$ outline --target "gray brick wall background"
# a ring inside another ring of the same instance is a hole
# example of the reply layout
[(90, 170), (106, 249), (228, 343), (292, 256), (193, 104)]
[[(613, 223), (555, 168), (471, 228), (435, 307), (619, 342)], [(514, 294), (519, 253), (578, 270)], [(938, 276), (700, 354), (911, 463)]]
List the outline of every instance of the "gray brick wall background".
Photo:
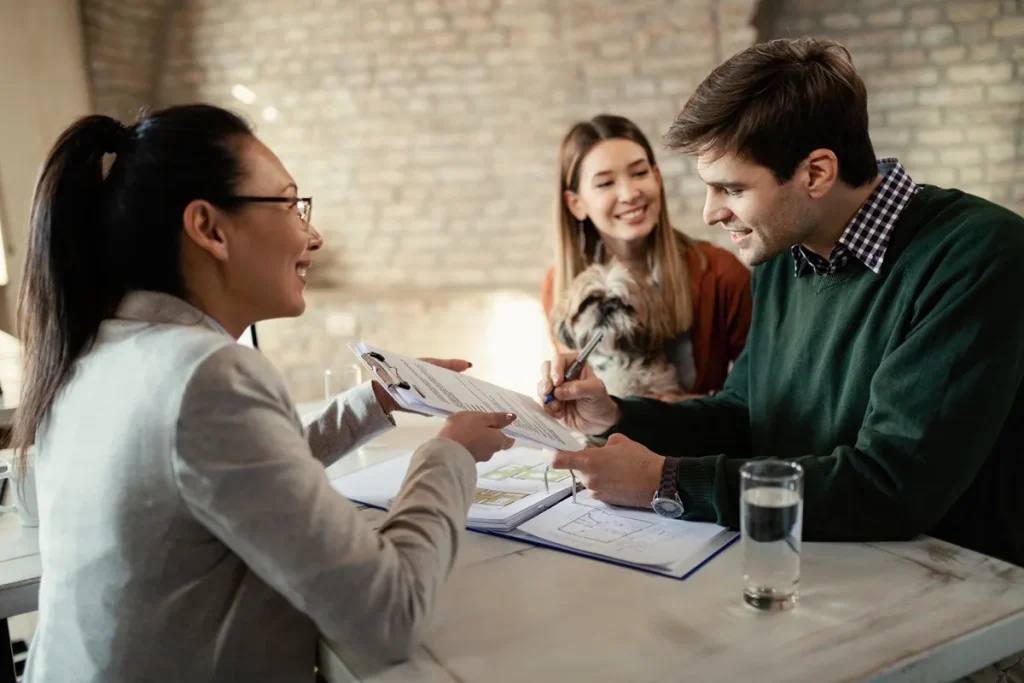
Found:
[[(127, 117), (137, 106), (206, 100), (244, 112), (314, 200), (314, 221), (328, 244), (315, 263), (306, 316), (261, 324), (260, 345), (287, 378), (297, 401), (320, 397), (323, 367), (351, 362), (344, 342), (361, 336), (406, 353), (468, 356), (481, 376), (530, 393), (536, 365), (546, 353), (536, 296), (541, 275), (552, 259), (555, 165), (559, 140), (572, 121), (606, 111), (633, 117), (660, 150), (660, 137), (695, 86), (717, 63), (760, 38), (814, 34), (836, 37), (849, 47), (868, 84), (873, 137), (879, 155), (898, 155), (918, 181), (963, 187), (1024, 213), (1024, 7), (1017, 0), (327, 0), (84, 0), (90, 67), (97, 109)], [(700, 215), (705, 190), (688, 159), (658, 152), (676, 227), (723, 244), (721, 231), (704, 227)], [(249, 105), (231, 96), (235, 85), (245, 85), (256, 97)]]
[[(316, 269), (318, 284), (395, 289), (420, 288), (536, 287), (551, 257), (557, 147), (572, 121), (608, 110), (634, 118), (656, 142), (696, 84), (725, 55), (753, 42), (755, 35), (748, 23), (756, 0), (632, 0), (322, 0), (192, 0), (175, 12), (159, 96), (167, 103), (204, 99), (244, 109), (258, 122), (260, 135), (280, 154), (305, 191), (314, 196), (314, 220), (327, 245)], [(685, 160), (661, 155), (674, 216), (683, 229), (707, 235), (698, 213), (700, 189)], [(230, 96), (236, 83), (249, 87), (257, 99), (245, 106)], [(261, 114), (268, 105), (278, 113), (274, 121), (265, 121)]]
[(163, 59), (163, 49), (166, 43), (167, 25), (171, 10), (177, 4), (172, 0), (81, 0), (81, 14), (93, 106), (95, 111), (131, 121), (141, 107), (152, 106), (157, 100), (156, 86)]
[[(430, 289), (533, 288), (551, 259), (556, 149), (570, 122), (608, 110), (634, 118), (656, 143), (695, 85), (722, 59), (755, 41), (754, 16), (762, 37), (815, 34), (837, 38), (849, 47), (869, 86), (873, 136), (879, 154), (899, 156), (918, 180), (957, 186), (1024, 212), (1024, 124), (1024, 8), (1019, 0), (634, 0), (162, 0), (82, 0), (96, 108), (128, 118), (137, 106), (207, 100), (245, 112), (315, 200), (314, 220), (328, 242), (315, 267), (315, 285), (330, 289)], [(721, 234), (700, 222), (703, 188), (689, 160), (660, 153), (674, 222), (689, 233), (724, 244)], [(249, 105), (231, 97), (234, 85), (245, 85), (257, 98)]]
[(832, 37), (848, 46), (868, 88), (872, 137), (878, 154), (898, 156), (917, 181), (961, 188), (1024, 213), (1024, 2), (1017, 0), (788, 0), (775, 4), (768, 33), (773, 37), (811, 34)]

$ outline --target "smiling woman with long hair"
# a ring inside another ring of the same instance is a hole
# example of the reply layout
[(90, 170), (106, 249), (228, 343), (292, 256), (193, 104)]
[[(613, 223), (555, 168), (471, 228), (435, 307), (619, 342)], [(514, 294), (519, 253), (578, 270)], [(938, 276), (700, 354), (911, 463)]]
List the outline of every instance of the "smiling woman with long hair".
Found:
[[(620, 116), (602, 115), (573, 125), (562, 141), (559, 157), (555, 266), (546, 274), (542, 287), (542, 300), (549, 317), (577, 275), (593, 263), (619, 262), (628, 268), (636, 279), (656, 289), (668, 318), (665, 323), (674, 333), (666, 354), (676, 368), (683, 395), (708, 394), (723, 387), (730, 365), (744, 347), (751, 316), (750, 273), (730, 252), (688, 236), (674, 228), (669, 219), (663, 182), (652, 148), (645, 135), (633, 122)], [(682, 396), (658, 396), (668, 400)]]
[[(235, 341), (249, 325), (268, 319), (302, 314), (306, 272), (322, 240), (310, 222), (312, 198), (302, 196), (283, 165), (239, 117), (219, 108), (196, 105), (165, 108), (128, 127), (106, 116), (86, 116), (62, 134), (44, 164), (34, 197), (30, 246), (20, 309), (25, 360), (24, 396), (16, 416), (15, 441), (23, 461), (33, 440), (40, 512), (41, 585), (39, 626), (30, 649), (26, 678), (29, 683), (92, 681), (313, 681), (317, 633), (376, 658), (402, 659), (416, 646), (453, 562), (475, 488), (475, 464), (512, 443), (500, 431), (514, 416), (459, 413), (418, 450), (385, 524), (375, 531), (329, 483), (323, 468), (392, 425), (393, 400), (375, 383), (339, 396), (308, 428), (301, 424), (282, 377), (259, 352)], [(466, 363), (439, 361), (458, 371)]]

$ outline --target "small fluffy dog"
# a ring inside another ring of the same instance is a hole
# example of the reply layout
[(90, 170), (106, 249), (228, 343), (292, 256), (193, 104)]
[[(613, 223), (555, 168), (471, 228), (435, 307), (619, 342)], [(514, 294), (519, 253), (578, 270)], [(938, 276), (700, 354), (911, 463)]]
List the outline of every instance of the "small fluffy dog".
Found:
[(594, 264), (583, 271), (573, 280), (568, 291), (552, 312), (552, 327), (559, 342), (573, 350), (582, 349), (597, 330), (604, 329), (604, 337), (589, 357), (589, 363), (594, 372), (605, 384), (610, 394), (621, 397), (681, 392), (677, 370), (666, 358), (666, 344), (675, 333), (669, 329), (666, 308), (652, 285), (637, 282), (627, 268), (619, 264)]

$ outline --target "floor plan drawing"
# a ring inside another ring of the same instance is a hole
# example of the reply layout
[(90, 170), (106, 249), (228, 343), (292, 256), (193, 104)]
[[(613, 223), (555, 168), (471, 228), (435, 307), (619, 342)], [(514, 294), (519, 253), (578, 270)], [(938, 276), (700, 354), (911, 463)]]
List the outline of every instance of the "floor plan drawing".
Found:
[[(529, 465), (510, 463), (483, 474), (479, 478), (495, 481), (502, 481), (508, 479), (515, 479), (529, 481), (544, 481), (547, 465), (542, 464)], [(552, 483), (561, 482), (569, 478), (571, 474), (566, 470), (549, 470), (547, 480)]]
[(481, 488), (476, 488), (474, 499), (474, 504), (495, 507), (505, 507), (514, 503), (530, 495), (526, 493), (507, 492)]
[(574, 519), (565, 523), (557, 529), (563, 533), (600, 543), (612, 543), (650, 528), (653, 523), (613, 514), (597, 509), (590, 509)]

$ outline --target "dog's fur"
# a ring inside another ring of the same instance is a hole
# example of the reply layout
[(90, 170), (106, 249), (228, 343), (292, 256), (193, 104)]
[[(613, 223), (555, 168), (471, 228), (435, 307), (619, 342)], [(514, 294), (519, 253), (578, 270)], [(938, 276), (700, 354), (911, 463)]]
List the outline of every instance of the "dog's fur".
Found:
[(649, 284), (637, 282), (628, 269), (621, 265), (593, 264), (574, 279), (565, 295), (552, 312), (552, 326), (557, 340), (569, 349), (580, 350), (598, 329), (604, 329), (604, 337), (589, 357), (589, 363), (594, 372), (605, 384), (610, 394), (621, 397), (681, 392), (676, 368), (666, 359), (666, 343), (675, 335), (670, 326), (666, 308), (656, 289)]

